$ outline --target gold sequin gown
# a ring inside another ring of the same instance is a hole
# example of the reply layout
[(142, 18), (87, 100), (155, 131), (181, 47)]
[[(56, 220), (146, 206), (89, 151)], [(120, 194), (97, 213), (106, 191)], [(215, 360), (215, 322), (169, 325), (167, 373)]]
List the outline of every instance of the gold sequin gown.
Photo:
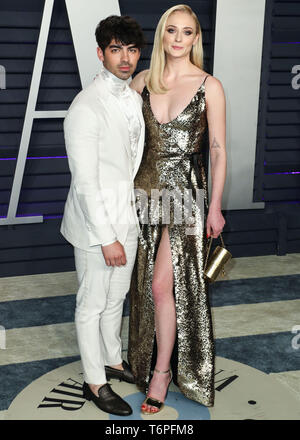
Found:
[[(186, 108), (172, 121), (160, 124), (156, 119), (151, 109), (149, 93), (146, 87), (143, 92), (143, 112), (146, 129), (145, 147), (142, 162), (135, 180), (135, 188), (145, 191), (148, 197), (148, 206), (141, 205), (139, 210), (140, 220), (148, 209), (148, 223), (142, 219), (136, 263), (133, 272), (130, 293), (130, 307), (128, 359), (139, 388), (146, 393), (151, 377), (151, 370), (155, 364), (156, 346), (154, 315), (154, 305), (152, 295), (152, 279), (155, 260), (163, 228), (168, 223), (174, 278), (174, 292), (177, 322), (177, 335), (171, 363), (175, 382), (186, 397), (207, 406), (214, 406), (214, 342), (209, 297), (209, 285), (204, 276), (204, 267), (207, 248), (207, 241), (205, 224), (208, 208), (207, 175), (208, 129), (205, 98), (205, 82), (206, 78)], [(151, 189), (181, 191), (182, 195), (186, 188), (192, 189), (192, 212), (196, 220), (188, 225), (196, 228), (197, 233), (187, 234), (187, 223), (180, 224), (175, 220), (176, 197), (170, 204), (170, 218), (168, 222), (162, 220), (163, 204), (160, 200), (160, 210), (152, 209), (150, 201)], [(202, 213), (196, 201), (196, 188), (201, 188), (204, 199)], [(197, 153), (198, 169), (198, 180), (190, 153)]]

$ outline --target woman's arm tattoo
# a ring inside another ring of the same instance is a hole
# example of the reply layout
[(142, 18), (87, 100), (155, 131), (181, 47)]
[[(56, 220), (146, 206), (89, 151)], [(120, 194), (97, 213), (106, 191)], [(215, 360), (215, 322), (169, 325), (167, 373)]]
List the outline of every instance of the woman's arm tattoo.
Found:
[(211, 148), (221, 148), (217, 141), (216, 142), (216, 138), (214, 138), (212, 143)]

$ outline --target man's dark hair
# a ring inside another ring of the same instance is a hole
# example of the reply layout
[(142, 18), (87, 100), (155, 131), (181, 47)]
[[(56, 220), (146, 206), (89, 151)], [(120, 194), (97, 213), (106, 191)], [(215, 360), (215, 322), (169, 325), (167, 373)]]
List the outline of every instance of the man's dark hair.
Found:
[(101, 21), (97, 26), (95, 33), (97, 43), (100, 48), (104, 51), (109, 45), (112, 39), (121, 44), (126, 45), (134, 44), (138, 49), (140, 49), (145, 46), (146, 42), (144, 37), (143, 32), (139, 24), (132, 18), (128, 16), (120, 16), (112, 15)]

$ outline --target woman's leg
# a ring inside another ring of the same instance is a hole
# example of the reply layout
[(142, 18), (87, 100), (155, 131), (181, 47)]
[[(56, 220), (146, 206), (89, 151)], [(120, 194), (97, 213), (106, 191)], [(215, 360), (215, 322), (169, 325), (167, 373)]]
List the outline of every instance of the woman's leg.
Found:
[[(152, 284), (152, 290), (155, 309), (155, 323), (157, 347), (157, 359), (155, 369), (162, 371), (167, 371), (170, 367), (170, 360), (172, 353), (176, 336), (176, 314), (175, 303), (173, 293), (173, 271), (170, 242), (168, 230), (166, 227), (163, 231), (155, 263)], [(150, 383), (148, 395), (156, 400), (164, 401), (168, 385), (170, 381), (170, 374), (161, 374), (154, 371), (153, 377)], [(143, 404), (143, 410), (156, 412), (157, 409), (149, 405)]]

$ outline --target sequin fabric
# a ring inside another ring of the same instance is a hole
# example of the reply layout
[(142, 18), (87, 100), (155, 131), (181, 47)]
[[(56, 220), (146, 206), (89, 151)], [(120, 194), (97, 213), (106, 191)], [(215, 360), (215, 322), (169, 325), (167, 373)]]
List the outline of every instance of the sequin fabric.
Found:
[[(209, 285), (204, 276), (204, 267), (207, 249), (207, 240), (205, 226), (208, 209), (208, 200), (206, 162), (205, 158), (208, 150), (208, 131), (205, 96), (205, 79), (199, 89), (186, 108), (174, 119), (168, 123), (159, 123), (152, 112), (149, 93), (145, 87), (143, 94), (143, 111), (146, 128), (145, 148), (141, 165), (135, 180), (135, 188), (147, 195), (148, 204), (142, 203), (138, 210), (140, 216), (141, 228), (136, 263), (133, 273), (130, 294), (130, 310), (128, 358), (139, 388), (146, 393), (151, 376), (151, 361), (153, 366), (153, 352), (155, 340), (154, 309), (152, 294), (152, 279), (155, 260), (163, 228), (167, 225), (169, 231), (174, 277), (174, 292), (177, 321), (177, 336), (172, 364), (174, 378), (184, 396), (207, 406), (214, 406), (214, 344), (209, 295)], [(188, 189), (191, 196), (191, 209), (180, 225), (175, 210), (181, 211), (180, 193), (182, 198)], [(158, 204), (153, 204), (152, 189), (162, 191), (176, 191), (177, 197), (165, 207), (161, 196)], [(198, 163), (200, 173), (200, 181), (196, 177), (190, 158), (193, 152), (199, 152)], [(163, 212), (168, 208), (170, 212), (168, 222), (163, 217)], [(202, 207), (197, 198), (197, 189), (202, 195)]]

